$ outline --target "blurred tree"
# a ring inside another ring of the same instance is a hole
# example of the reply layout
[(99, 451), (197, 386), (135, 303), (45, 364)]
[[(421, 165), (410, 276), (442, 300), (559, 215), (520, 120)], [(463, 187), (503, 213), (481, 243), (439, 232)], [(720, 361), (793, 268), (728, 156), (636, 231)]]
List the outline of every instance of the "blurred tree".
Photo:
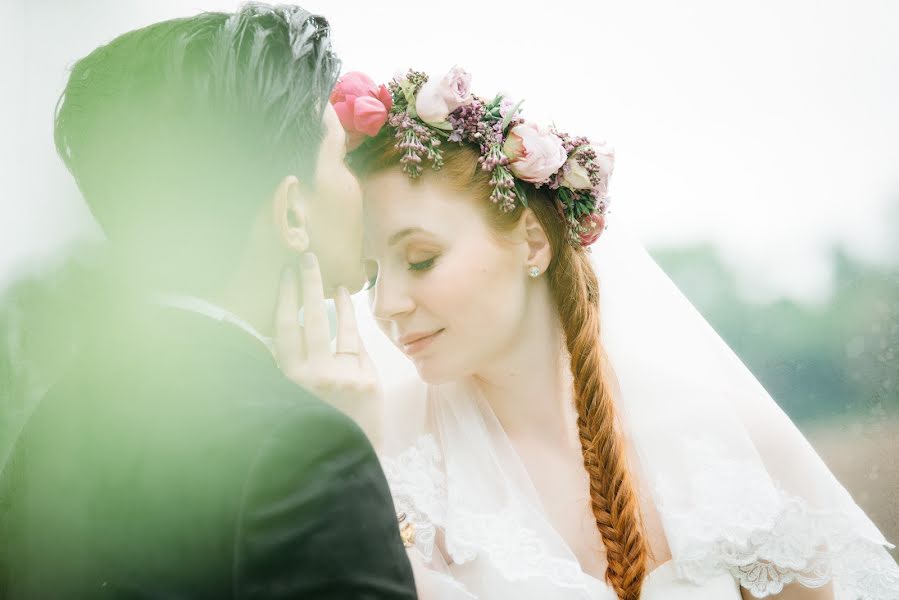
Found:
[(687, 248), (655, 248), (650, 253), (690, 300), (740, 357), (787, 413), (799, 423), (850, 415), (856, 418), (899, 414), (899, 281), (899, 266), (878, 267), (855, 260), (838, 247), (832, 253), (836, 283), (829, 303), (812, 307), (785, 298), (766, 305), (750, 303), (739, 294), (735, 275), (728, 270), (713, 247), (703, 245)]

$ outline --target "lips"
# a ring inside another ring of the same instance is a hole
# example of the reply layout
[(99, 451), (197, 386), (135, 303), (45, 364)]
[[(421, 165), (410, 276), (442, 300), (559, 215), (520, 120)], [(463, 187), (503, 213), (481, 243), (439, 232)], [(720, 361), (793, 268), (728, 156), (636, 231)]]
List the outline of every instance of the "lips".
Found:
[(412, 356), (422, 351), (430, 345), (445, 329), (440, 329), (435, 331), (425, 332), (414, 332), (404, 335), (398, 339), (398, 343), (402, 348), (403, 352), (408, 356)]

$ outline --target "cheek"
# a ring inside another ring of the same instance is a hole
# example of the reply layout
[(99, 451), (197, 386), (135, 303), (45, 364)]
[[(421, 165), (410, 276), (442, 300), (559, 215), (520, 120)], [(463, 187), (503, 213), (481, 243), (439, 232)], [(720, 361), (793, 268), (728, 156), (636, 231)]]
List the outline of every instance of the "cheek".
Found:
[(454, 346), (458, 344), (465, 347), (466, 355), (476, 355), (475, 349), (486, 352), (498, 345), (504, 344), (504, 338), (515, 330), (523, 312), (524, 281), (515, 266), (515, 262), (505, 251), (481, 246), (461, 250), (446, 260), (439, 273), (435, 272), (434, 282), (421, 302), (428, 311), (439, 318), (442, 324), (448, 328)]
[(311, 249), (319, 255), (326, 286), (344, 285), (352, 292), (357, 291), (362, 284), (361, 254), (362, 238), (362, 219), (361, 194), (355, 181), (349, 173), (337, 170), (331, 172), (332, 178), (322, 178), (317, 183), (315, 201), (309, 209), (309, 231), (311, 242)]
[(329, 201), (323, 210), (328, 221), (331, 234), (343, 240), (353, 248), (348, 248), (354, 256), (361, 254), (362, 227), (362, 198), (357, 182), (349, 172), (338, 172), (328, 184), (327, 196)]
[(334, 195), (336, 200), (335, 208), (340, 207), (340, 210), (333, 211), (339, 216), (343, 216), (345, 220), (352, 224), (354, 232), (358, 234), (361, 240), (363, 215), (362, 196), (360, 188), (355, 178), (346, 170), (340, 178), (334, 182), (336, 187)]

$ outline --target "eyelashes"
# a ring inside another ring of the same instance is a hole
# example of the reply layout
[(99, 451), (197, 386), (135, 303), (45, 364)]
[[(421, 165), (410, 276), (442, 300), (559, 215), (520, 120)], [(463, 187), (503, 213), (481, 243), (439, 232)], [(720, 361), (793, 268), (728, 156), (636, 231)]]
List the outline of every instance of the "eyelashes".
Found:
[[(364, 266), (366, 277), (366, 282), (364, 290), (371, 290), (377, 283), (379, 272), (379, 267), (376, 261), (370, 260), (365, 262)], [(438, 257), (436, 256), (423, 261), (412, 263), (408, 263), (407, 269), (415, 273), (419, 273), (427, 271), (433, 267)]]
[(410, 263), (408, 267), (410, 271), (425, 271), (433, 267), (437, 257), (436, 256), (426, 260), (415, 263)]

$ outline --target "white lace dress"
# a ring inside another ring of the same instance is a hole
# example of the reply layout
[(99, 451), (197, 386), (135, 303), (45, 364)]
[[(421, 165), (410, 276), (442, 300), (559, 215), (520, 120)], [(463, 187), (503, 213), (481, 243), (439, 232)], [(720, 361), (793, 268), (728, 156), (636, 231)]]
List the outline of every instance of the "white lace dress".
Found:
[[(617, 600), (611, 586), (583, 572), (574, 554), (550, 523), (526, 471), (487, 403), (467, 384), (458, 383), (423, 389), (413, 402), (427, 407), (420, 429), (382, 455), (382, 462), (414, 561), (422, 600), (478, 598)], [(644, 582), (642, 600), (740, 600), (741, 584), (759, 598), (774, 594), (795, 580), (816, 587), (834, 578), (837, 600), (875, 599), (884, 600), (899, 598), (899, 572), (884, 549), (866, 545), (863, 539), (828, 539), (832, 544), (842, 544), (839, 557), (828, 563), (814, 548), (823, 538), (809, 536), (812, 530), (838, 533), (821, 515), (812, 514), (799, 498), (776, 497), (781, 509), (776, 520), (762, 524), (750, 505), (729, 520), (731, 537), (710, 537), (700, 523), (722, 521), (711, 504), (699, 505), (693, 515), (662, 513), (666, 531), (678, 531), (679, 521), (692, 519), (689, 529), (698, 533), (688, 546), (672, 544), (673, 558), (654, 567)], [(748, 477), (741, 488), (738, 476), (710, 484), (734, 489), (748, 498), (757, 497), (757, 483)], [(682, 481), (685, 489), (704, 478), (699, 473), (694, 481)]]
[[(530, 528), (527, 509), (513, 505), (501, 513), (462, 516), (457, 514), (453, 523), (449, 524), (447, 506), (448, 490), (441, 454), (434, 436), (425, 433), (416, 443), (394, 458), (384, 460), (384, 468), (393, 493), (397, 511), (404, 516), (404, 526), (415, 555), (428, 569), (416, 572), (417, 581), (422, 588), (422, 600), (462, 598), (509, 598), (528, 599), (579, 598), (593, 600), (617, 600), (617, 596), (608, 584), (582, 572), (573, 558), (554, 555), (550, 550), (552, 542), (543, 542), (538, 534), (539, 525)], [(738, 583), (731, 574), (724, 572), (698, 585), (678, 577), (671, 560), (652, 569), (644, 583), (642, 598), (648, 600), (741, 600)], [(445, 543), (443, 549), (437, 546), (438, 530)]]

